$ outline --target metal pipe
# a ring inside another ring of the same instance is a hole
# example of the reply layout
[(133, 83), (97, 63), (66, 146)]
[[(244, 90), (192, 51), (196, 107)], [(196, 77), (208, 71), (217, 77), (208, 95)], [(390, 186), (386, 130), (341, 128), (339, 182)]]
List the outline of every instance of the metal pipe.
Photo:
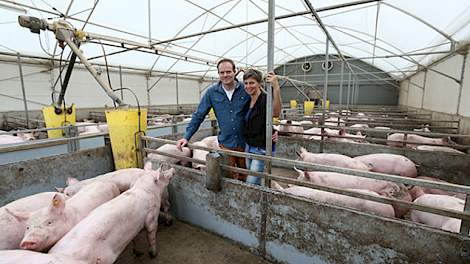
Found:
[[(269, 0), (268, 7), (268, 25), (267, 58), (267, 68), (268, 72), (274, 71), (274, 41), (275, 19), (275, 0)], [(266, 88), (267, 92), (266, 117), (266, 156), (272, 156), (272, 122), (273, 116), (272, 101), (272, 97), (273, 93), (271, 84), (267, 82)], [(266, 160), (265, 165), (265, 170), (267, 173), (271, 173), (271, 162)], [(270, 182), (268, 178), (265, 178), (265, 186), (270, 186)]]
[(178, 78), (178, 73), (175, 73), (175, 83), (176, 97), (176, 101), (177, 113), (179, 113), (179, 93)]
[(151, 32), (151, 0), (148, 0), (148, 31), (149, 45), (152, 41)]
[(89, 71), (95, 79), (100, 85), (109, 97), (120, 106), (125, 106), (126, 104), (119, 98), (115, 95), (108, 83), (101, 79), (98, 74), (94, 67), (90, 64), (86, 58), (71, 39), (65, 38), (64, 40), (69, 46), (74, 53), (75, 54), (79, 57), (81, 61), (84, 65)]
[(343, 102), (342, 98), (343, 86), (344, 68), (344, 62), (341, 62), (341, 71), (340, 76), (341, 74), (340, 79), (341, 77), (340, 81), (339, 96), (339, 103), (341, 109), (342, 106), (342, 102)]
[(19, 70), (20, 80), (20, 81), (22, 92), (24, 107), (25, 116), (26, 118), (27, 128), (30, 128), (29, 115), (26, 97), (26, 94), (24, 84), (23, 74), (21, 62), (21, 58), (20, 53), (17, 53), (17, 62)]
[[(123, 88), (122, 71), (121, 65), (119, 65), (119, 66), (119, 70), (120, 84), (120, 88)], [(123, 89), (120, 90), (121, 96), (121, 100), (125, 100), (123, 98)]]
[(372, 65), (374, 64), (374, 60), (376, 48), (377, 37), (378, 25), (379, 16), (380, 6), (380, 2), (377, 2), (377, 8), (375, 24), (374, 39), (373, 49), (372, 56)]
[[(460, 185), (449, 183), (443, 183), (434, 181), (418, 179), (400, 176), (381, 173), (357, 170), (326, 165), (282, 158), (272, 157), (230, 150), (222, 149), (217, 149), (216, 152), (224, 153), (228, 155), (260, 160), (270, 160), (279, 164), (291, 166), (295, 166), (299, 168), (304, 168), (310, 171), (328, 171), (342, 173), (366, 178), (389, 181), (411, 185), (414, 185), (431, 188), (436, 188), (447, 191), (470, 194), (470, 186)], [(142, 139), (162, 143), (175, 145), (177, 141), (152, 137), (145, 136), (141, 136)], [(206, 150), (202, 147), (188, 144), (188, 147)]]
[(349, 109), (350, 101), (350, 95), (351, 79), (351, 74), (352, 73), (348, 72), (348, 81), (347, 96), (347, 109)]
[[(261, 19), (253, 21), (250, 22), (242, 23), (234, 25), (216, 29), (201, 32), (178, 37), (153, 43), (152, 45), (157, 45), (175, 41), (194, 37), (227, 30), (258, 24), (268, 22), (268, 19)], [(354, 1), (347, 3), (329, 6), (321, 8), (316, 9), (316, 12), (330, 11), (331, 10), (363, 4), (382, 1), (383, 0), (368, 0), (364, 1)], [(275, 20), (285, 19), (288, 18), (310, 14), (310, 11), (299, 12), (275, 17)]]

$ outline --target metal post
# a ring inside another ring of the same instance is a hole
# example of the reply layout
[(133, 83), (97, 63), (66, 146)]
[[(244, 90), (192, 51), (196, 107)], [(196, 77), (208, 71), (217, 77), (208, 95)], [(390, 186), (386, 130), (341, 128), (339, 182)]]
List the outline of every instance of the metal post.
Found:
[(214, 192), (218, 192), (222, 189), (221, 182), (222, 173), (223, 173), (220, 165), (223, 163), (223, 158), (220, 153), (212, 152), (211, 152), (206, 155), (207, 174), (206, 172), (206, 188)]
[(343, 83), (344, 67), (344, 63), (342, 60), (341, 65), (341, 72), (339, 94), (339, 105), (341, 110), (342, 108), (342, 104), (343, 100), (342, 102), (343, 87)]
[[(460, 229), (460, 234), (462, 234), (467, 236), (469, 234), (470, 228), (470, 221), (466, 220), (462, 220), (461, 226)], [(470, 211), (470, 195), (467, 194), (464, 207), (464, 212), (466, 212), (466, 213)]]
[(29, 116), (27, 103), (25, 91), (23, 74), (22, 70), (21, 59), (20, 53), (17, 53), (17, 61), (19, 69), (19, 74), (23, 98), (25, 115), (27, 128), (29, 129), (30, 127)]
[[(80, 145), (79, 140), (75, 138), (76, 139), (69, 139), (67, 142), (67, 149), (68, 153), (71, 153), (76, 152), (80, 150)], [(65, 129), (64, 128), (65, 137), (68, 138), (73, 137), (77, 137), (78, 135), (78, 130), (76, 126), (72, 125), (67, 125)]]
[(329, 50), (329, 39), (327, 36), (326, 40), (325, 51), (325, 59), (324, 61), (325, 65), (324, 69), (325, 73), (324, 82), (323, 97), (322, 102), (323, 100), (322, 107), (322, 113), (321, 126), (322, 124), (321, 130), (321, 134), (322, 134), (319, 148), (319, 152), (323, 154), (324, 146), (324, 138), (323, 136), (325, 133), (324, 127), (325, 123), (326, 104), (328, 88), (328, 78)]
[[(275, 0), (269, 0), (268, 9), (268, 35), (267, 58), (267, 71), (269, 72), (274, 70), (274, 41), (275, 19)], [(272, 108), (272, 88), (271, 84), (267, 83), (266, 88), (267, 93), (266, 118), (266, 156), (272, 156), (272, 115), (273, 117)], [(265, 173), (271, 173), (271, 161), (265, 161)], [(265, 177), (265, 186), (270, 186), (270, 182), (268, 178), (269, 177)]]
[(149, 44), (153, 43), (152, 42), (151, 31), (151, 0), (148, 0), (148, 32)]
[(119, 72), (120, 80), (121, 96), (121, 100), (123, 100), (123, 92), (122, 87), (123, 89), (122, 73), (122, 68), (120, 64), (119, 66)]
[(347, 108), (349, 111), (350, 101), (350, 96), (351, 80), (351, 74), (349, 71), (348, 76), (348, 81), (347, 96)]
[(425, 92), (427, 77), (427, 72), (428, 72), (426, 68), (424, 71), (424, 77), (422, 93), (421, 104), (421, 109), (423, 109), (424, 103)]
[(178, 77), (178, 73), (175, 73), (175, 82), (176, 98), (176, 111), (179, 115), (180, 112), (179, 111), (179, 94)]

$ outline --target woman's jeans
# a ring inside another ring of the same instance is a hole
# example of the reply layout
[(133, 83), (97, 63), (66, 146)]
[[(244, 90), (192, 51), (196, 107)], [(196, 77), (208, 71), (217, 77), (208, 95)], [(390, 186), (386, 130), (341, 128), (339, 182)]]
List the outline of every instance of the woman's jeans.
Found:
[[(264, 172), (264, 161), (262, 160), (258, 160), (254, 159), (246, 158), (246, 165), (248, 170), (258, 172)], [(250, 154), (266, 155), (266, 150), (259, 147), (254, 147), (247, 144), (246, 143), (246, 147), (245, 152), (252, 153)], [(251, 175), (248, 175), (247, 178), (246, 182), (253, 184), (260, 185), (261, 185), (262, 179), (263, 178)], [(274, 145), (273, 147), (273, 151), (272, 155), (274, 155)]]

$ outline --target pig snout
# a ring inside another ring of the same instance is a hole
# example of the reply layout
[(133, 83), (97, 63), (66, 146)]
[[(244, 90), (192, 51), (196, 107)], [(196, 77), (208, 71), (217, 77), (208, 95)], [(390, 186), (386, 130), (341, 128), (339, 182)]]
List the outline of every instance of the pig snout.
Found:
[(30, 250), (36, 251), (37, 249), (38, 243), (34, 241), (23, 241), (22, 243), (21, 241), (20, 247), (21, 249)]

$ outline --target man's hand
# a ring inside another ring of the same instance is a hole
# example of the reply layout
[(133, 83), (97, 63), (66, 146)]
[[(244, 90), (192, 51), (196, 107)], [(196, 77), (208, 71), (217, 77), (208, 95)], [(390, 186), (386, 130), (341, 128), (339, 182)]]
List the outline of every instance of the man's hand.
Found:
[(188, 144), (188, 140), (184, 139), (186, 138), (181, 138), (183, 139), (178, 140), (176, 145), (177, 149), (180, 149), (178, 150), (182, 151), (182, 148), (186, 146)]
[(279, 82), (277, 77), (273, 71), (269, 72), (268, 72), (266, 76), (266, 80), (267, 82), (273, 84), (271, 85), (276, 86), (272, 88), (274, 88), (279, 87)]

